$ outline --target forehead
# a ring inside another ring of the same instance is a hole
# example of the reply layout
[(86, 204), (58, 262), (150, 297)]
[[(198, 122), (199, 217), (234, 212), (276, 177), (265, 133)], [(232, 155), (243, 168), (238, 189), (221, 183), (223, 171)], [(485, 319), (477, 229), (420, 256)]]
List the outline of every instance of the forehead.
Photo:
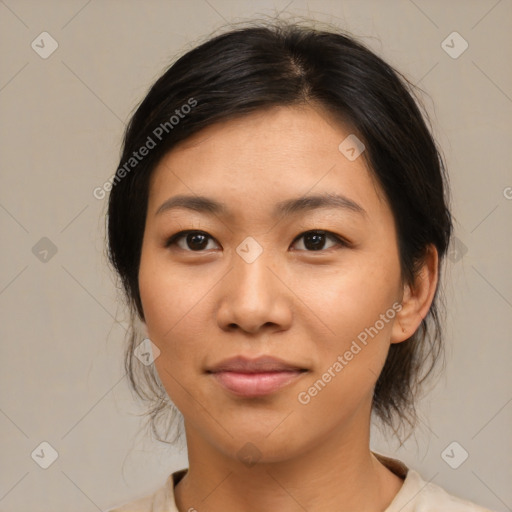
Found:
[(241, 214), (249, 209), (256, 211), (275, 209), (276, 204), (284, 199), (316, 194), (338, 194), (370, 210), (381, 207), (381, 195), (363, 156), (350, 160), (339, 148), (341, 143), (353, 134), (349, 126), (334, 119), (325, 111), (310, 106), (296, 107), (278, 107), (212, 125), (195, 134), (171, 150), (161, 161), (153, 173), (150, 188), (149, 207), (154, 213), (169, 196), (177, 194), (198, 195), (218, 198), (234, 213)]

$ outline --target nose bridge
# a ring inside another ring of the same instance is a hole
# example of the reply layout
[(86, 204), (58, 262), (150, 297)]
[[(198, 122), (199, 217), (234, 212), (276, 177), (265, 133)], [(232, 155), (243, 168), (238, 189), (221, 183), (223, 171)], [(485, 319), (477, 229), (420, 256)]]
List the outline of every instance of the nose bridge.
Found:
[(249, 306), (253, 301), (255, 307), (259, 302), (259, 306), (272, 295), (277, 293), (274, 289), (276, 283), (271, 282), (275, 279), (272, 273), (268, 268), (271, 264), (271, 254), (269, 250), (264, 250), (261, 245), (256, 246), (251, 240), (241, 243), (233, 257), (233, 267), (232, 278), (234, 282), (232, 290), (242, 302)]
[(246, 331), (253, 332), (265, 324), (272, 324), (279, 325), (282, 329), (290, 320), (290, 313), (285, 294), (286, 289), (271, 270), (274, 265), (272, 252), (264, 249), (260, 244), (256, 245), (254, 240), (247, 240), (240, 244), (233, 255), (232, 270), (226, 277), (227, 281), (223, 289), (221, 304), (219, 312), (219, 323), (226, 327), (236, 325)]

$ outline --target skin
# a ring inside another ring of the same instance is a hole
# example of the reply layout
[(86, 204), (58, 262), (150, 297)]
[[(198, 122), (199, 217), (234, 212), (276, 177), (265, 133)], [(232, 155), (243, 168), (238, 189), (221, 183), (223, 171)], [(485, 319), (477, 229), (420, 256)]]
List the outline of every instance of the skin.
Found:
[[(175, 488), (178, 509), (217, 512), (268, 510), (322, 512), (328, 511), (384, 511), (404, 482), (373, 457), (369, 447), (370, 417), (373, 389), (391, 343), (399, 343), (411, 336), (427, 313), (437, 285), (437, 252), (431, 248), (414, 284), (402, 283), (394, 218), (383, 194), (362, 157), (350, 162), (337, 147), (352, 131), (318, 106), (280, 107), (210, 126), (177, 146), (165, 156), (152, 175), (139, 275), (140, 290), (148, 336), (162, 351), (154, 362), (167, 393), (184, 416), (190, 470)], [(289, 385), (264, 398), (241, 398), (227, 392), (205, 369), (236, 354), (252, 358), (268, 354), (308, 369)], [(365, 328), (370, 327), (397, 302), (403, 308), (306, 406), (296, 399), (326, 372)], [(364, 214), (344, 208), (320, 208), (279, 217), (272, 214), (276, 202), (324, 192), (342, 194), (364, 209)], [(162, 203), (179, 194), (207, 196), (225, 204), (230, 214), (214, 214), (177, 208), (156, 214)], [(165, 242), (174, 234), (187, 229), (205, 231), (207, 244), (201, 251), (192, 250), (185, 237), (169, 247)], [(301, 235), (313, 229), (330, 232), (350, 242), (345, 246), (326, 235), (322, 250), (312, 250)], [(253, 237), (264, 250), (254, 262), (248, 264), (235, 250), (247, 236)], [(259, 459), (255, 465), (246, 465), (237, 453), (248, 442), (256, 447)]]

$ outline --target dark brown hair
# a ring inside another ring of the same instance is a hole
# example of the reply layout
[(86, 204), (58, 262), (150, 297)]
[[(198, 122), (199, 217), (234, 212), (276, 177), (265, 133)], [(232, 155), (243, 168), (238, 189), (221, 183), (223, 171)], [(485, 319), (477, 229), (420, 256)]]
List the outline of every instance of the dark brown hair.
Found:
[[(138, 284), (138, 274), (148, 199), (150, 177), (161, 158), (179, 142), (206, 127), (218, 122), (272, 107), (307, 103), (320, 105), (342, 121), (351, 125), (366, 146), (365, 157), (373, 176), (379, 184), (393, 212), (397, 230), (401, 268), (404, 282), (412, 283), (429, 245), (435, 246), (442, 261), (450, 240), (452, 222), (447, 203), (446, 177), (442, 159), (412, 92), (414, 88), (404, 77), (370, 50), (353, 38), (333, 30), (319, 30), (289, 23), (276, 22), (233, 30), (212, 38), (183, 55), (155, 82), (127, 125), (119, 168), (113, 179), (108, 208), (108, 248), (110, 261), (119, 276), (134, 319), (144, 320)], [(385, 365), (374, 390), (373, 412), (397, 433), (397, 426), (414, 425), (416, 419), (414, 403), (420, 385), (433, 369), (442, 352), (438, 288), (432, 306), (417, 332), (406, 342), (391, 345)], [(176, 414), (152, 365), (148, 368), (134, 360), (133, 352), (140, 339), (132, 328), (126, 353), (125, 366), (133, 388), (141, 398), (150, 402), (151, 425), (157, 438), (164, 440), (172, 424), (168, 418)], [(143, 158), (131, 161), (135, 152), (149, 144), (150, 138), (154, 145)], [(165, 425), (163, 437), (155, 427), (163, 421)]]

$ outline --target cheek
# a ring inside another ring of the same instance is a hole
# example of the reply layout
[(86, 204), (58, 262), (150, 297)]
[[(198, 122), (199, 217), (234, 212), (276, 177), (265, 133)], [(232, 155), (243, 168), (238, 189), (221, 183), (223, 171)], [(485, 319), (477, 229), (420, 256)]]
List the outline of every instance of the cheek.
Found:
[(200, 303), (208, 282), (203, 282), (204, 286), (196, 286), (201, 280), (196, 269), (194, 278), (190, 277), (181, 269), (173, 267), (165, 257), (154, 254), (149, 250), (145, 251), (143, 247), (139, 273), (139, 289), (147, 327), (150, 334), (157, 340), (167, 343), (167, 339), (172, 337), (174, 332), (187, 317)]
[(379, 324), (378, 329), (389, 335), (394, 315), (393, 304), (400, 298), (400, 272), (398, 260), (390, 257), (388, 261), (379, 261), (372, 257), (363, 262), (364, 256), (354, 255), (346, 260), (344, 265), (327, 274), (323, 268), (311, 272), (305, 277), (299, 275), (293, 285), (294, 291), (314, 316), (316, 326), (335, 340), (346, 341), (355, 337), (366, 328), (372, 327), (382, 314), (389, 313), (384, 326)]
[(205, 328), (204, 317), (206, 313), (203, 309), (204, 304), (196, 299), (195, 295), (186, 296), (182, 293), (169, 293), (160, 279), (153, 289), (154, 293), (147, 295), (147, 302), (143, 301), (144, 307), (148, 309), (146, 320), (148, 336), (160, 349), (160, 355), (155, 361), (156, 370), (165, 389), (170, 398), (180, 411), (187, 416), (201, 414), (200, 408), (196, 411), (195, 401), (190, 397), (198, 395), (199, 389), (198, 375), (202, 370), (201, 365), (205, 354), (215, 349), (209, 346), (210, 340)]
[(362, 406), (370, 409), (374, 387), (387, 357), (392, 322), (387, 323), (379, 318), (380, 312), (376, 313), (364, 309), (356, 311), (357, 318), (345, 312), (338, 317), (338, 322), (335, 326), (337, 335), (322, 343), (316, 343), (318, 362), (314, 372), (306, 379), (294, 398), (300, 405), (298, 410), (318, 429), (328, 428), (333, 425), (346, 423), (351, 416), (360, 412)]
[(181, 382), (183, 378), (180, 374), (189, 365), (187, 361), (192, 362), (195, 350), (193, 343), (202, 338), (197, 334), (197, 327), (200, 323), (190, 323), (190, 316), (198, 311), (193, 307), (198, 303), (199, 299), (194, 292), (194, 288), (186, 285), (180, 277), (179, 272), (169, 272), (158, 259), (143, 251), (139, 273), (139, 289), (144, 312), (147, 335), (160, 351), (160, 355), (155, 361), (155, 366), (167, 391), (172, 398), (177, 382)]
[(398, 260), (392, 257), (363, 262), (361, 257), (358, 264), (348, 265), (333, 275), (317, 279), (315, 287), (309, 285), (301, 289), (301, 295), (307, 298), (304, 302), (311, 307), (316, 318), (313, 323), (304, 328), (309, 331), (308, 336), (314, 343), (318, 364), (315, 372), (307, 382), (315, 387), (307, 396), (316, 397), (315, 392), (323, 398), (314, 401), (331, 405), (356, 401), (371, 392), (384, 364), (389, 348), (391, 334), (397, 307), (399, 307), (400, 273)]

